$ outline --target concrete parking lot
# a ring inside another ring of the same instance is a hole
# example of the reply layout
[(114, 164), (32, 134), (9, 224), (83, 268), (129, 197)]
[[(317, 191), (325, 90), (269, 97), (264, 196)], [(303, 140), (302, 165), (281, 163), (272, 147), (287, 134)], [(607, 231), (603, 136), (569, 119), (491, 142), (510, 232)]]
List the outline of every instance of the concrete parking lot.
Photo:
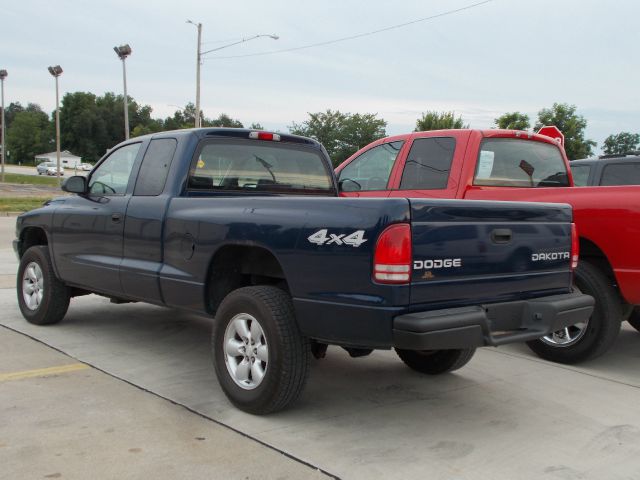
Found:
[(251, 416), (232, 408), (217, 385), (209, 356), (210, 319), (143, 304), (113, 305), (99, 296), (75, 298), (64, 321), (57, 326), (37, 327), (24, 322), (18, 311), (13, 284), (17, 263), (8, 245), (13, 232), (13, 218), (0, 219), (0, 478), (309, 478), (337, 477), (347, 479), (391, 478), (466, 479), (640, 479), (640, 334), (625, 324), (615, 347), (604, 357), (572, 368), (539, 360), (522, 345), (481, 350), (468, 366), (453, 374), (427, 378), (407, 369), (390, 351), (382, 351), (354, 360), (339, 348), (330, 348), (326, 359), (314, 362), (306, 391), (293, 409), (266, 417)]

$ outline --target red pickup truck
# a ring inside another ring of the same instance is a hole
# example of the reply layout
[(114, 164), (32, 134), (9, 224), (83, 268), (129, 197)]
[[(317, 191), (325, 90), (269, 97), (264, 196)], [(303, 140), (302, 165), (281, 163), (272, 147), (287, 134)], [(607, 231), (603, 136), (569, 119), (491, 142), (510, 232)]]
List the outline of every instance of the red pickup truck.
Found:
[[(640, 250), (637, 246), (640, 230), (640, 186), (574, 187), (568, 161), (562, 147), (552, 138), (527, 131), (497, 130), (445, 130), (411, 133), (381, 139), (359, 150), (336, 169), (342, 196), (395, 197), (552, 202), (571, 203), (580, 240), (580, 262), (575, 273), (575, 287), (596, 299), (596, 308), (588, 321), (555, 332), (538, 340), (528, 342), (529, 347), (542, 358), (563, 363), (575, 363), (602, 355), (616, 339), (622, 320), (626, 319), (640, 331)], [(525, 266), (540, 260), (533, 255), (517, 259)], [(522, 230), (513, 234), (512, 243), (527, 234), (525, 224)], [(442, 281), (434, 268), (431, 272), (434, 282)], [(478, 253), (490, 247), (478, 241)]]

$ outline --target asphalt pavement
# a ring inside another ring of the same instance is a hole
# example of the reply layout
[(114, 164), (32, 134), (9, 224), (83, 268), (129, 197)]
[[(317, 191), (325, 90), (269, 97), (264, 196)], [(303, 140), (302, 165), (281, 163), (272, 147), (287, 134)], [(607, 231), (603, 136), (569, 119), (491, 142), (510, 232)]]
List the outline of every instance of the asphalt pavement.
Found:
[[(395, 478), (462, 479), (639, 479), (640, 471), (640, 334), (626, 324), (611, 352), (599, 359), (572, 367), (542, 361), (521, 345), (480, 350), (468, 365), (456, 373), (429, 378), (407, 369), (391, 351), (377, 351), (367, 358), (352, 359), (339, 348), (331, 347), (325, 360), (314, 361), (307, 388), (293, 409), (261, 418), (240, 412), (228, 403), (216, 381), (209, 355), (210, 319), (143, 304), (114, 305), (95, 295), (73, 299), (66, 319), (57, 326), (39, 327), (26, 323), (18, 312), (11, 274), (18, 264), (5, 246), (12, 235), (14, 220), (0, 217), (0, 288), (0, 351), (0, 478), (85, 478), (89, 471), (91, 478), (321, 478), (325, 476), (349, 479)], [(52, 375), (37, 376), (37, 371), (52, 367)], [(16, 379), (2, 381), (2, 375), (18, 375)], [(35, 377), (19, 377), (35, 370)]]

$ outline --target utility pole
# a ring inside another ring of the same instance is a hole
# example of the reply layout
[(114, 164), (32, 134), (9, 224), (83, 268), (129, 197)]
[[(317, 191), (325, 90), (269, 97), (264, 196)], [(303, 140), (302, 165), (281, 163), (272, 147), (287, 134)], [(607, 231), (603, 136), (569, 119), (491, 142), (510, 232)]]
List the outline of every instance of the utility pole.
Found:
[(6, 154), (5, 131), (5, 116), (4, 93), (4, 81), (8, 74), (6, 70), (2, 69), (4, 70), (0, 70), (0, 79), (1, 101), (1, 107), (2, 111), (1, 118), (2, 125), (1, 128), (1, 141), (2, 145), (1, 160), (1, 181), (4, 182), (5, 180), (5, 162)]
[(200, 128), (201, 124), (200, 117), (200, 80), (201, 58), (201, 46), (202, 24), (197, 22), (197, 24), (190, 20), (187, 20), (187, 22), (197, 27), (197, 53), (196, 76), (196, 91), (195, 114), (195, 128)]

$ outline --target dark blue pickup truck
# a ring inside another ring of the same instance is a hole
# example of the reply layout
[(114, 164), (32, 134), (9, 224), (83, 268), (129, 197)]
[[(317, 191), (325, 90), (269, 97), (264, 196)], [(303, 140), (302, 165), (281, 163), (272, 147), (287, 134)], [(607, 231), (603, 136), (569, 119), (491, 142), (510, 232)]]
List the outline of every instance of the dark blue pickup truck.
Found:
[(238, 129), (199, 129), (161, 133), (133, 139), (114, 147), (86, 177), (69, 177), (62, 188), (73, 194), (50, 201), (42, 207), (18, 217), (14, 247), (20, 259), (17, 284), (19, 308), (27, 321), (40, 325), (57, 323), (64, 317), (72, 297), (94, 292), (112, 298), (114, 302), (142, 301), (215, 316), (211, 349), (218, 379), (228, 398), (241, 409), (253, 413), (267, 413), (284, 408), (298, 397), (306, 381), (311, 354), (321, 358), (328, 343), (345, 347), (352, 356), (366, 355), (373, 349), (395, 349), (407, 366), (424, 373), (435, 374), (455, 370), (468, 362), (477, 347), (530, 340), (587, 319), (592, 311), (593, 298), (572, 291), (572, 265), (577, 259), (577, 245), (570, 206), (554, 204), (390, 198), (339, 198), (331, 164), (323, 147), (313, 140), (295, 136)]

